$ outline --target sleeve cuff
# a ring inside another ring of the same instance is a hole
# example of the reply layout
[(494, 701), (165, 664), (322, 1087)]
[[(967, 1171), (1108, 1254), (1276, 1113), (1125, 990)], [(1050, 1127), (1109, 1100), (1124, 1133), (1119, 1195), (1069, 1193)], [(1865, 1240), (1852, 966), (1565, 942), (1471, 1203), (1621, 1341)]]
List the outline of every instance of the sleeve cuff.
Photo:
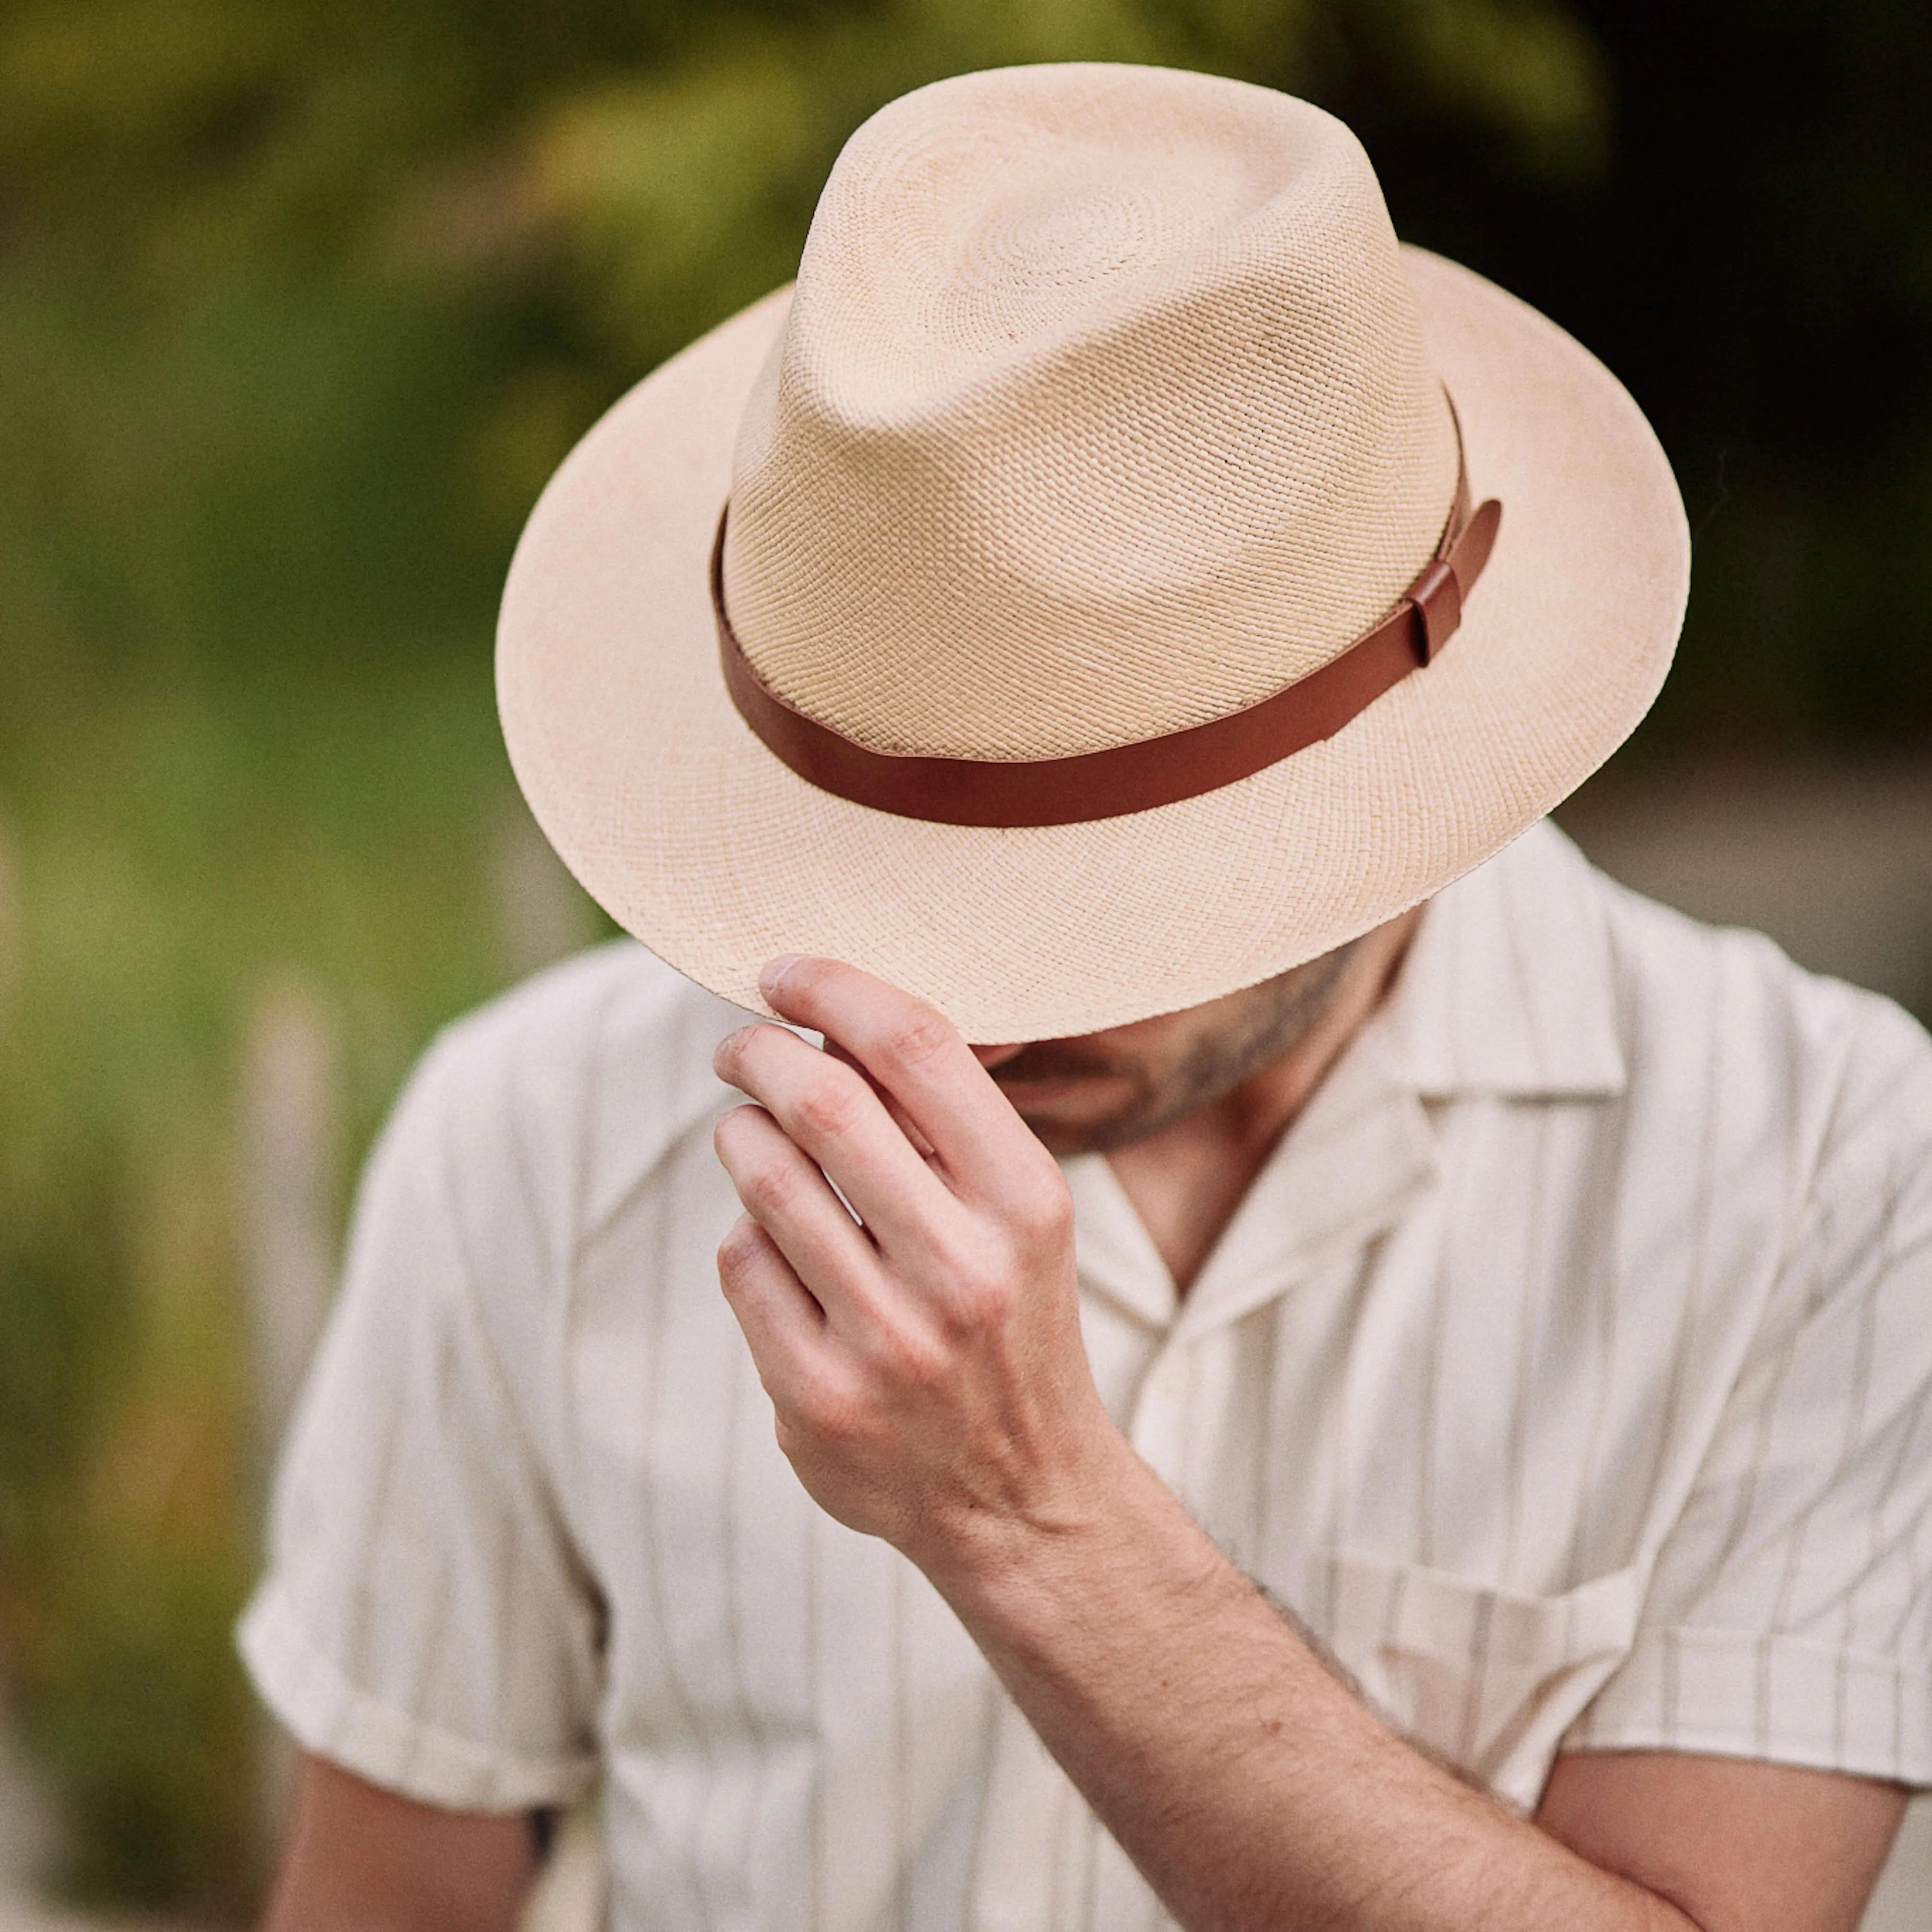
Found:
[(1932, 1785), (1932, 1676), (1892, 1657), (1788, 1636), (1696, 1628), (1642, 1630), (1627, 1660), (1562, 1740), (1561, 1750), (1655, 1749), (1706, 1754), (1808, 1766), (1923, 1787)]
[(263, 1702), (302, 1748), (386, 1790), (448, 1809), (502, 1813), (568, 1805), (589, 1789), (598, 1770), (595, 1756), (582, 1754), (554, 1758), (527, 1756), (456, 1736), (382, 1703), (355, 1686), (311, 1642), (283, 1591), (272, 1580), (260, 1591), (238, 1625), (237, 1644), (244, 1664)]

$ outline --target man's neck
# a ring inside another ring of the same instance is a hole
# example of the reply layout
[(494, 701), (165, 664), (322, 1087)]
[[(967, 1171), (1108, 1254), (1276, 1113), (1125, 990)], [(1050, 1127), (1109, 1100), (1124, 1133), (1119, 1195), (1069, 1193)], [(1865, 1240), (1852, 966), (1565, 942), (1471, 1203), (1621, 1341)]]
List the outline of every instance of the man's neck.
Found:
[(1385, 997), (1422, 915), (1420, 908), (1368, 935), (1354, 952), (1324, 1015), (1287, 1050), (1225, 1094), (1108, 1156), (1116, 1176), (1171, 1273), (1178, 1293), (1186, 1293), (1278, 1142), (1329, 1070)]

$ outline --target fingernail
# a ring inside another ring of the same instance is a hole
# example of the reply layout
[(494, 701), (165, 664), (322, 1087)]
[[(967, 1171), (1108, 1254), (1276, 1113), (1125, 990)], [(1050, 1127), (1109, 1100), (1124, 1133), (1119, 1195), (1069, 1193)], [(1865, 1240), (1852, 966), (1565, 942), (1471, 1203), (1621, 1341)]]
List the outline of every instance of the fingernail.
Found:
[(759, 988), (769, 998), (778, 988), (792, 968), (797, 964), (800, 956), (788, 953), (775, 957), (764, 967), (759, 976)]

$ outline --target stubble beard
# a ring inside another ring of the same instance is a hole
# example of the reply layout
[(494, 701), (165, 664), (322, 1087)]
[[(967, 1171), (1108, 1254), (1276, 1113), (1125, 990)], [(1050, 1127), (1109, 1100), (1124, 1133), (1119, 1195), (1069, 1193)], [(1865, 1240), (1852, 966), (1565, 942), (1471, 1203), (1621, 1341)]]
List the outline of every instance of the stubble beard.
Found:
[(1348, 967), (1360, 943), (1358, 940), (1246, 990), (1221, 1021), (1189, 1038), (1178, 1057), (1166, 1066), (1106, 1056), (1075, 1040), (1034, 1043), (994, 1070), (996, 1082), (1050, 1079), (1126, 1081), (1132, 1090), (1121, 1103), (1097, 1117), (1069, 1121), (1020, 1109), (1022, 1118), (1052, 1152), (1068, 1154), (1111, 1151), (1147, 1138), (1185, 1115), (1225, 1096), (1312, 1032), (1333, 1010)]

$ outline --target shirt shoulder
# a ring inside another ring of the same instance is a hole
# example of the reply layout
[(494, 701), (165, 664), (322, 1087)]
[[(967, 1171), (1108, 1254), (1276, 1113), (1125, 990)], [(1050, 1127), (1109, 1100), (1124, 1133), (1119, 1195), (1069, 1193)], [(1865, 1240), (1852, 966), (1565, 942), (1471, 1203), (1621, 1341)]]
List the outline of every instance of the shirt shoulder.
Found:
[(1692, 1112), (1786, 1112), (1822, 1106), (1841, 1076), (1932, 1076), (1932, 1046), (1916, 1022), (1882, 998), (1802, 969), (1762, 934), (1706, 925), (1628, 889), (1598, 869), (1557, 826), (1546, 821), (1437, 896), (1417, 937), (1388, 1023), (1400, 1067), (1418, 1093), (1445, 1099), (1484, 1094), (1520, 1100), (1628, 1098), (1635, 1105), (1668, 1086)]
[(1667, 1067), (1696, 1060), (1722, 1074), (1708, 1086), (1712, 1104), (1723, 1108), (1756, 1104), (1789, 1114), (1821, 1156), (1856, 1137), (1880, 1134), (1898, 1143), (1932, 1143), (1932, 1037), (1914, 1017), (1886, 997), (1800, 966), (1761, 932), (1706, 924), (1630, 890), (1592, 867), (1589, 875), (1604, 916), (1617, 1032), (1634, 1083), (1663, 1076)]
[(380, 1157), (388, 1162), (429, 1163), (438, 1171), (452, 1206), (487, 1252), (488, 1228), (514, 1214), (542, 1247), (549, 1274), (562, 1274), (578, 1243), (647, 1180), (668, 1152), (734, 1097), (710, 1070), (716, 1043), (752, 1016), (698, 987), (627, 938), (597, 947), (542, 972), (443, 1029), (426, 1052), (393, 1115)]

